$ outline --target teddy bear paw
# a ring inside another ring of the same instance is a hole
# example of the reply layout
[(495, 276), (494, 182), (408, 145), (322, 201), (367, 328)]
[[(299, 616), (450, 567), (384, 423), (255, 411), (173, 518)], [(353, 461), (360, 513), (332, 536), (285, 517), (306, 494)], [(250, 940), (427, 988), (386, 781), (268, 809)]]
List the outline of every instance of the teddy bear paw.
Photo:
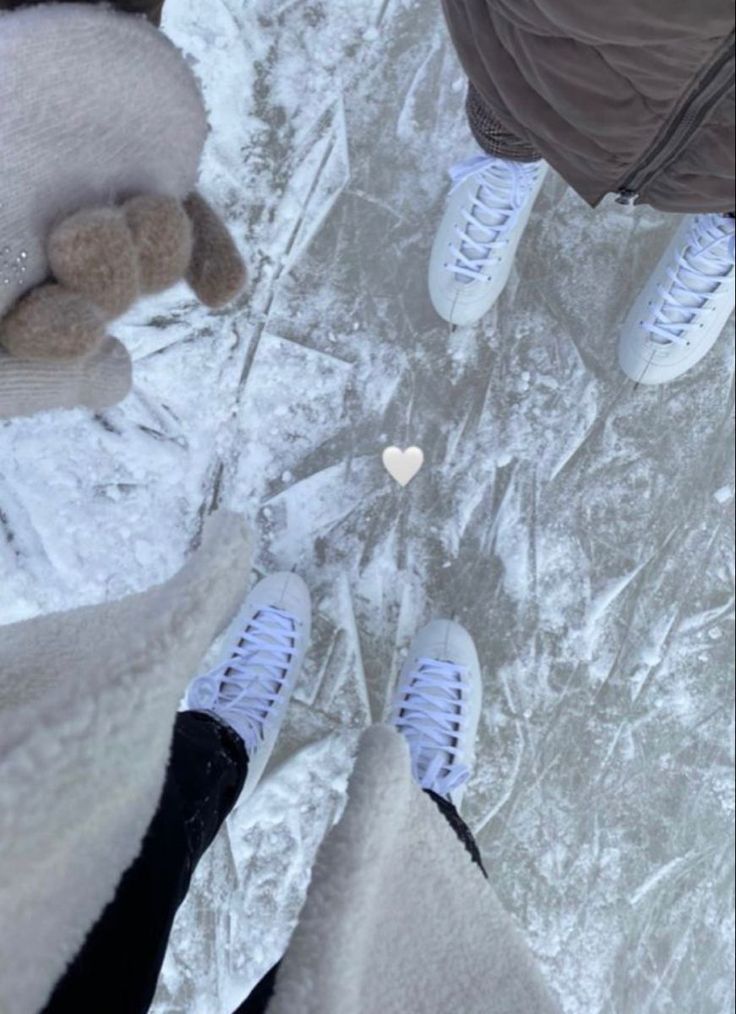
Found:
[(28, 359), (61, 360), (88, 355), (99, 346), (105, 335), (106, 320), (101, 310), (82, 296), (56, 283), (49, 283), (36, 288), (21, 299), (12, 310), (0, 323), (0, 342), (11, 355)]
[(179, 201), (171, 197), (152, 195), (144, 195), (129, 199), (122, 209), (137, 252), (141, 290), (147, 294), (162, 292), (182, 279), (187, 271), (192, 255), (192, 227), (188, 216)]

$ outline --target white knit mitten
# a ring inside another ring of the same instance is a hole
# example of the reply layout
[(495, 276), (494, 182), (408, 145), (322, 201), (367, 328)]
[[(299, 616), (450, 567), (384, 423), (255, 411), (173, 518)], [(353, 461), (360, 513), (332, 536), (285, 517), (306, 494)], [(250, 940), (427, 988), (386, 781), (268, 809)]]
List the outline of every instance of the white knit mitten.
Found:
[(0, 419), (27, 416), (46, 411), (82, 407), (95, 411), (101, 411), (118, 403), (127, 395), (131, 387), (131, 359), (125, 347), (116, 339), (107, 338), (88, 356), (66, 360), (58, 363), (18, 359), (0, 351)]

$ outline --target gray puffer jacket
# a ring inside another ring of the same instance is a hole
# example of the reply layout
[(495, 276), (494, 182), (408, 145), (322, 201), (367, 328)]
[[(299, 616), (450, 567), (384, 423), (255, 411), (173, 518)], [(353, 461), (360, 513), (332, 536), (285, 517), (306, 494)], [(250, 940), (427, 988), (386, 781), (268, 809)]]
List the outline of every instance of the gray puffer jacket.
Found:
[(533, 144), (583, 198), (594, 206), (611, 191), (624, 203), (642, 202), (672, 212), (728, 212), (734, 208), (734, 6), (730, 0), (532, 0), (442, 0), (456, 49), (469, 77), (491, 114), (509, 131)]

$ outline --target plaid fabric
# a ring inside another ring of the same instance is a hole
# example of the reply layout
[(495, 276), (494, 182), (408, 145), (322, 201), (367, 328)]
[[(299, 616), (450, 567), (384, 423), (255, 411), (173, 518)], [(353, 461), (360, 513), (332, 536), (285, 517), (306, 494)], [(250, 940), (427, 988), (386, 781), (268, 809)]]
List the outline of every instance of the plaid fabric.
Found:
[(488, 154), (511, 160), (528, 162), (541, 160), (542, 156), (531, 144), (508, 131), (498, 121), (474, 86), (470, 82), (467, 96), (466, 109), (471, 132), (482, 149)]

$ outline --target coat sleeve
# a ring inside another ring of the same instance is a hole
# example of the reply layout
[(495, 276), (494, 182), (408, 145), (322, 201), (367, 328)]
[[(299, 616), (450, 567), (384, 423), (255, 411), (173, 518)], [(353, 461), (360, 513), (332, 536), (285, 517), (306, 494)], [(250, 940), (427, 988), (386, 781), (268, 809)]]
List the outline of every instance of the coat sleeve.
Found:
[(349, 785), (345, 810), (324, 841), (316, 858), (304, 907), (276, 977), (275, 991), (267, 1014), (350, 1014), (460, 1011), (464, 1014), (562, 1014), (557, 1000), (548, 989), (527, 942), (433, 800), (414, 783), (406, 740), (389, 726), (372, 726), (362, 734)]
[[(152, 23), (158, 27), (160, 25), (164, 3), (164, 0), (111, 0), (110, 6), (123, 13), (142, 14)], [(0, 0), (0, 11), (7, 10), (12, 10), (32, 5), (40, 0)]]
[(207, 519), (197, 547), (179, 572), (165, 582), (125, 598), (38, 617), (0, 627), (0, 983), (0, 1010), (5, 1014), (30, 1014), (43, 1008), (52, 989), (115, 891), (121, 876), (137, 854), (160, 797), (177, 709), (182, 693), (217, 633), (228, 623), (243, 600), (250, 574), (250, 535), (241, 516), (220, 511)]

